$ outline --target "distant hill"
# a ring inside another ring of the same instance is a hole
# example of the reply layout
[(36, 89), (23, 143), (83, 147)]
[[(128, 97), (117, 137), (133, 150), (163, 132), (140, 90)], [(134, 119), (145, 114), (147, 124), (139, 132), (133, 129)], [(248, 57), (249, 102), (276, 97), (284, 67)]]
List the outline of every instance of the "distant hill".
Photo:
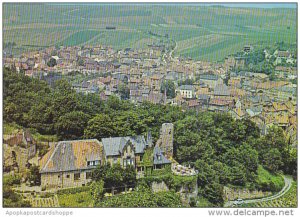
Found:
[[(130, 4), (125, 5), (119, 4), (65, 4), (3, 3), (3, 30), (4, 42), (15, 42), (14, 52), (19, 52), (40, 47), (62, 44), (68, 45), (99, 44), (111, 45), (117, 49), (126, 47), (143, 48), (153, 42), (159, 42), (159, 39), (148, 33), (151, 32), (160, 35), (168, 34), (171, 39), (178, 43), (174, 54), (198, 59), (215, 61), (223, 58), (229, 54), (234, 53), (242, 48), (244, 44), (251, 44), (261, 42), (272, 44), (278, 41), (284, 41), (288, 43), (296, 43), (297, 23), (296, 9), (280, 8), (267, 9), (251, 8), (203, 7), (188, 4), (184, 5), (172, 4), (168, 5)], [(113, 31), (107, 30), (105, 26), (113, 26), (117, 28)]]

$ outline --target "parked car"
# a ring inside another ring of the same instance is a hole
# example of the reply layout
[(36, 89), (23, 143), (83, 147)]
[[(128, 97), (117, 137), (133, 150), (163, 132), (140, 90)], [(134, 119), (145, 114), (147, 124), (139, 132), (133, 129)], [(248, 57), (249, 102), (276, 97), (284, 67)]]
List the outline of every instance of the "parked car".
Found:
[(238, 199), (234, 201), (233, 204), (236, 205), (240, 205), (244, 203), (243, 199)]

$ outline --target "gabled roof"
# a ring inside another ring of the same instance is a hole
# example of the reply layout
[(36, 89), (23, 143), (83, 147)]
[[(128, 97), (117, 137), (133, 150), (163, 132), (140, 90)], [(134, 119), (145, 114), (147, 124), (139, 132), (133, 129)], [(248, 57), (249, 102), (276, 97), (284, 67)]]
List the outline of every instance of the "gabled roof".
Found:
[(194, 87), (191, 85), (182, 85), (177, 88), (180, 90), (194, 90)]
[(116, 137), (104, 138), (103, 137), (102, 142), (104, 149), (105, 155), (108, 156), (115, 156), (120, 155), (120, 154), (124, 147), (127, 143), (129, 141), (132, 143), (135, 148), (135, 153), (143, 153), (147, 143), (146, 142), (144, 136), (142, 136), (138, 135), (140, 136), (135, 136), (131, 137), (127, 136), (128, 137)]
[(101, 144), (98, 140), (94, 139), (89, 139), (87, 140), (83, 140), (61, 141), (59, 142), (56, 147), (51, 149), (39, 162), (41, 170), (40, 171), (41, 173), (52, 172), (70, 171), (75, 170), (84, 169), (88, 169), (87, 162), (89, 160), (102, 160), (102, 154), (103, 148)]
[(203, 80), (218, 80), (219, 76), (214, 74), (202, 74), (198, 76), (200, 77), (199, 78)]
[(199, 94), (198, 97), (199, 100), (209, 100), (210, 98), (210, 96), (206, 94)]
[(228, 88), (229, 87), (224, 84), (219, 84), (215, 86), (214, 91), (214, 95), (219, 96), (230, 96), (230, 92)]

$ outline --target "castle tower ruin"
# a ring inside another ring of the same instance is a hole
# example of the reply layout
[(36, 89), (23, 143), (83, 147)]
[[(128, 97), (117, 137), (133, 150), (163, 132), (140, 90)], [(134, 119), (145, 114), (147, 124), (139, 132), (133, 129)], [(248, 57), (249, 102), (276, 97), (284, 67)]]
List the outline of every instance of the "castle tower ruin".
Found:
[(161, 148), (162, 152), (164, 153), (167, 158), (169, 158), (173, 157), (173, 140), (174, 128), (172, 123), (163, 123), (160, 132), (160, 137), (158, 140), (156, 145)]

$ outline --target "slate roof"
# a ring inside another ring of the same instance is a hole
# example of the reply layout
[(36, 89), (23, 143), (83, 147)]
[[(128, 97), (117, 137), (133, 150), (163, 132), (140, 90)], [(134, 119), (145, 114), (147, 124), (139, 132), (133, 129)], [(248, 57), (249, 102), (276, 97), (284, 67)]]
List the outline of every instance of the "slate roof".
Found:
[(206, 94), (199, 94), (198, 97), (199, 100), (209, 100), (210, 98), (211, 97)]
[(143, 98), (144, 101), (148, 101), (154, 104), (158, 104), (163, 102), (163, 94), (161, 93), (156, 93), (152, 91), (150, 91), (148, 95), (144, 95)]
[(212, 74), (201, 74), (199, 77), (200, 79), (205, 80), (218, 80), (219, 76), (218, 78), (218, 75)]
[(180, 90), (194, 90), (194, 87), (191, 85), (182, 85), (177, 88)]
[(101, 144), (98, 140), (94, 139), (89, 139), (87, 140), (83, 140), (61, 141), (59, 142), (56, 147), (51, 149), (39, 162), (41, 170), (39, 171), (42, 173), (53, 172), (70, 171), (82, 169), (87, 169), (91, 168), (87, 166), (87, 160), (102, 160), (102, 153), (103, 149)]
[(249, 99), (252, 103), (266, 102), (270, 102), (271, 101), (269, 97), (264, 95), (260, 96), (261, 95), (256, 95), (254, 96), (250, 96)]
[(230, 92), (228, 88), (225, 84), (219, 84), (215, 86), (214, 91), (214, 95), (219, 96), (230, 96)]
[(120, 153), (129, 140), (131, 141), (135, 148), (135, 153), (143, 153), (147, 143), (146, 142), (144, 136), (136, 136), (132, 137), (126, 136), (128, 137), (116, 137), (104, 138), (102, 139), (102, 143), (104, 147), (104, 151), (106, 156), (113, 156), (120, 155)]
[(255, 113), (263, 112), (262, 111), (262, 106), (259, 106), (255, 107), (251, 107), (247, 110), (250, 110)]
[[(156, 146), (155, 148), (154, 146), (153, 155), (154, 159), (153, 160), (154, 165), (163, 164), (171, 164), (171, 161), (166, 158), (163, 154), (161, 149), (160, 148)], [(159, 161), (158, 157), (160, 154), (161, 158)]]

